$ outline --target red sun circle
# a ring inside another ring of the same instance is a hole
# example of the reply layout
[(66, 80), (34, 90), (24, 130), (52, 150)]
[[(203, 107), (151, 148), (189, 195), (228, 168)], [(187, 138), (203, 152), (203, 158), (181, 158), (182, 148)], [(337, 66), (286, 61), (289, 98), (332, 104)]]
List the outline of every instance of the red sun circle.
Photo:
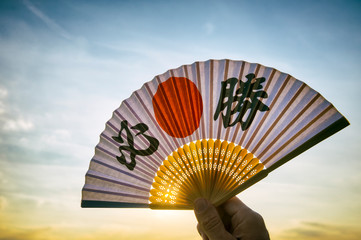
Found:
[(186, 137), (192, 134), (199, 126), (203, 110), (202, 96), (194, 83), (190, 80), (184, 77), (171, 77), (159, 85), (157, 91), (152, 100), (155, 116), (160, 127), (169, 135), (173, 137), (182, 138)]

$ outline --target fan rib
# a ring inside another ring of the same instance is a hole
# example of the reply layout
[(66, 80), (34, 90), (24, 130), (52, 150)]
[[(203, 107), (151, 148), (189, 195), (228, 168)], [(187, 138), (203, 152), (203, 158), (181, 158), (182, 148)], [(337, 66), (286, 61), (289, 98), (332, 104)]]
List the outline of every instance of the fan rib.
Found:
[(274, 171), (274, 170), (300, 154), (326, 138), (332, 135), (346, 127), (350, 124), (346, 118), (342, 116), (341, 118), (334, 122), (333, 123), (305, 142), (296, 149), (288, 153), (280, 159), (278, 160), (268, 167), (268, 172)]
[[(193, 190), (188, 181), (184, 181), (184, 183), (180, 178), (181, 170), (179, 170), (175, 167), (174, 166), (174, 157), (173, 159), (173, 163), (171, 162), (170, 157), (173, 158), (170, 156), (167, 161), (164, 162), (164, 169), (165, 167), (166, 171), (163, 170), (161, 165), (160, 169), (163, 173), (164, 174), (168, 175), (171, 179), (174, 179), (174, 183), (171, 182), (171, 184), (178, 188), (173, 190), (175, 190), (179, 192), (185, 196), (187, 195), (187, 192), (191, 192)], [(176, 182), (179, 186), (175, 185)], [(182, 186), (184, 187), (179, 187)]]
[[(164, 139), (166, 142), (167, 147), (168, 145), (168, 151), (165, 151), (165, 153), (169, 152), (168, 153), (173, 151), (173, 149), (176, 149), (176, 143), (175, 141), (171, 142), (169, 140), (169, 135), (167, 136), (165, 136), (164, 132), (157, 122), (156, 123), (156, 119), (152, 117), (151, 119), (154, 125), (157, 129), (159, 134), (161, 134), (163, 140)], [(153, 94), (150, 88), (149, 84), (145, 84), (146, 92), (147, 90), (148, 94), (153, 95)], [(148, 114), (148, 116), (152, 116), (151, 115), (147, 107), (144, 106), (144, 108)], [(152, 107), (154, 107), (152, 102), (151, 100)], [(161, 147), (164, 144), (160, 144)]]
[[(182, 192), (183, 191), (182, 188), (186, 188), (185, 189), (184, 191), (186, 196), (186, 193), (193, 191), (192, 184), (189, 180), (188, 178), (189, 172), (184, 169), (184, 164), (178, 157), (177, 161), (173, 156), (169, 156), (168, 159), (168, 160), (174, 168), (177, 171), (176, 176), (178, 180), (177, 183), (181, 185), (179, 186), (184, 186), (181, 188), (182, 187), (177, 188)], [(169, 169), (172, 173), (171, 169), (170, 168)], [(173, 154), (175, 157), (174, 153)]]
[[(229, 65), (229, 60), (226, 59), (225, 62), (224, 72), (223, 81), (226, 81), (228, 77)], [(222, 122), (223, 121), (219, 120), (218, 127), (217, 139), (224, 139), (221, 136), (222, 128), (223, 130), (222, 126)], [(223, 94), (222, 94), (219, 96), (223, 96)]]
[[(272, 109), (274, 105), (275, 105), (279, 98), (281, 94), (278, 94), (283, 91), (288, 83), (288, 82), (291, 77), (289, 74), (283, 82), (282, 85), (278, 90), (274, 100), (272, 102), (269, 107), (271, 109)], [(258, 132), (262, 127), (270, 112), (271, 111), (267, 111), (263, 116), (263, 117), (257, 129), (256, 130), (254, 135), (256, 136), (258, 133)], [(259, 146), (263, 142), (261, 141), (265, 139), (263, 137), (262, 140), (257, 143), (256, 148), (255, 146), (252, 150), (252, 152), (256, 152)], [(252, 141), (245, 143), (245, 148), (246, 146), (247, 150), (252, 142)]]
[[(193, 101), (195, 99), (190, 98), (190, 104), (193, 111), (191, 111), (191, 115), (192, 121), (191, 120), (192, 127), (194, 130), (194, 125), (193, 125), (196, 121), (196, 116), (200, 116), (200, 114), (198, 114), (198, 98), (196, 98), (197, 104), (196, 106)], [(186, 87), (186, 91), (188, 94), (188, 96), (192, 96), (195, 94), (192, 94), (192, 89), (189, 84), (191, 83), (187, 82)], [(186, 78), (189, 79), (190, 79), (188, 70), (187, 66), (184, 66), (184, 70)], [(199, 139), (199, 132), (195, 130), (196, 138)], [(194, 111), (195, 110), (197, 111)]]
[[(211, 139), (207, 140), (203, 139), (202, 141), (191, 142), (180, 148), (165, 160), (163, 162), (154, 178), (154, 181), (149, 199), (152, 207), (161, 208), (169, 208), (177, 206), (179, 208), (187, 208), (192, 206), (194, 200), (199, 197), (205, 197), (213, 203), (220, 203), (226, 200), (224, 197), (238, 189), (243, 189), (243, 183), (254, 177), (265, 168), (263, 164), (249, 152), (240, 146), (236, 146), (232, 143), (218, 140), (214, 141)], [(205, 167), (204, 162), (209, 158), (209, 165)], [(204, 157), (207, 153), (208, 157)], [(178, 160), (178, 164), (174, 163)]]
[[(306, 84), (302, 84), (301, 86), (294, 95), (291, 100), (289, 100), (288, 104), (283, 108), (282, 112), (278, 114), (277, 118), (273, 121), (272, 125), (268, 128), (267, 132), (263, 135), (262, 139), (261, 139), (253, 150), (255, 153), (261, 145), (261, 144), (265, 142), (265, 140), (268, 136), (274, 129), (277, 124), (279, 124), (280, 119), (281, 119), (301, 93), (306, 86)], [(258, 153), (259, 158), (262, 158), (264, 153), (268, 150), (266, 146), (263, 151), (259, 154)]]
[[(239, 114), (244, 113), (248, 110), (246, 109), (250, 106), (247, 104), (242, 104), (240, 109), (238, 110), (239, 112)], [(256, 78), (259, 70), (259, 65), (257, 65), (256, 68), (255, 73)], [(253, 96), (257, 93), (253, 91), (252, 90), (250, 97), (250, 99), (253, 99)], [(260, 103), (261, 104), (262, 97), (258, 102), (255, 108), (257, 109), (257, 105), (258, 107)], [(247, 130), (249, 129), (247, 129), (243, 131), (242, 135), (245, 136), (246, 136)], [(254, 87), (256, 90), (260, 83), (259, 81), (257, 85), (254, 85)], [(227, 134), (225, 139), (229, 139), (228, 138)], [(242, 124), (236, 124), (240, 126)], [(238, 82), (237, 85), (239, 82), (238, 80)], [(240, 120), (242, 120), (241, 118)], [(229, 127), (228, 129), (230, 129)]]
[[(231, 67), (229, 63), (230, 62), (229, 59), (226, 63), (227, 73), (225, 73), (226, 75), (226, 79), (230, 79), (229, 78), (233, 76), (231, 75), (232, 76), (228, 76), (233, 73), (230, 73), (232, 68)], [(225, 134), (221, 134), (225, 137), (222, 137), (222, 139), (229, 139), (229, 135), (231, 130), (231, 128), (227, 128), (229, 127), (225, 128)], [(233, 101), (232, 108), (234, 104), (237, 104), (234, 102)], [(233, 119), (232, 116), (230, 117), (231, 121)], [(240, 81), (237, 81), (237, 85), (239, 82)], [(237, 89), (236, 87), (235, 89)]]
[[(187, 193), (191, 192), (193, 190), (187, 185), (183, 184), (183, 182), (178, 179), (177, 183), (176, 183), (172, 180), (169, 182), (170, 179), (175, 179), (171, 172), (167, 169), (168, 170), (163, 170), (166, 166), (160, 166), (164, 168), (160, 169), (155, 178), (155, 182), (152, 185), (153, 189), (151, 191), (151, 196), (159, 197), (166, 194), (174, 196), (173, 201), (175, 197), (179, 200), (186, 202)], [(152, 199), (149, 200), (152, 202)], [(155, 201), (157, 201), (156, 198)]]
[[(254, 131), (250, 137), (249, 141), (243, 146), (246, 147), (248, 149), (251, 145), (251, 144), (254, 139), (254, 138), (257, 134), (260, 128), (257, 124), (257, 127), (253, 130), (253, 129), (252, 126), (244, 131), (243, 132), (241, 138), (239, 142), (245, 142), (245, 138), (247, 137), (249, 132), (251, 132), (250, 128), (251, 129)], [(264, 91), (267, 92), (269, 87), (270, 87), (272, 82), (273, 82), (273, 79), (275, 72), (274, 68), (268, 78), (268, 79), (264, 88)], [(240, 124), (237, 125), (238, 129), (240, 128)], [(261, 100), (265, 98), (261, 98), (260, 100)], [(261, 116), (263, 115), (259, 115), (257, 116)], [(259, 101), (259, 102), (260, 103), (262, 101)], [(267, 114), (268, 112), (264, 113)]]
[[(197, 80), (197, 86), (199, 90), (200, 93), (202, 93), (202, 84), (200, 70), (199, 62), (196, 62), (196, 66)], [(201, 134), (200, 138), (202, 139), (206, 137), (205, 132), (205, 124), (200, 124), (201, 132)], [(199, 103), (197, 101), (197, 107)], [(200, 115), (202, 114), (200, 113), (199, 113)], [(203, 119), (205, 118), (203, 117), (202, 117)], [(198, 108), (197, 110), (199, 110)]]
[[(170, 127), (172, 121), (171, 121), (166, 117), (168, 116), (172, 116), (175, 111), (169, 101), (170, 98), (168, 98), (164, 88), (162, 87), (162, 83), (159, 77), (157, 75), (156, 79), (159, 85), (158, 84), (158, 89), (156, 95), (158, 92), (160, 98), (161, 104), (159, 103), (158, 102), (156, 98), (153, 98), (153, 104), (159, 111), (158, 113), (163, 126), (164, 124), (166, 127), (165, 132), (170, 131), (170, 135), (174, 137), (174, 136), (178, 136), (182, 135), (179, 128), (174, 128)], [(176, 122), (174, 123), (179, 126), (179, 125), (177, 121), (179, 121), (175, 118), (172, 119)], [(167, 107), (162, 108), (161, 105), (165, 105)], [(179, 146), (179, 140), (177, 137), (176, 140), (178, 143)]]
[[(192, 128), (193, 130), (195, 126), (190, 126), (191, 123), (193, 125), (193, 121), (187, 121), (185, 112), (183, 111), (189, 106), (183, 106), (183, 102), (180, 100), (181, 98), (179, 94), (179, 91), (177, 90), (178, 86), (174, 85), (177, 84), (177, 81), (173, 81), (174, 83), (173, 85), (172, 83), (173, 91), (175, 94), (176, 92), (175, 99), (179, 106), (180, 104), (180, 116), (181, 114), (180, 121), (182, 122), (181, 126), (184, 128), (186, 128), (188, 133), (190, 133)], [(174, 79), (174, 74), (172, 70), (171, 73), (171, 75)], [(182, 140), (181, 138), (183, 146), (185, 143), (183, 137)], [(189, 101), (185, 101), (186, 104)], [(170, 97), (172, 96), (167, 96)]]
[(268, 162), (288, 145), (293, 141), (307, 129), (311, 126), (319, 119), (324, 115), (330, 110), (334, 107), (331, 104), (316, 117), (305, 126), (302, 131), (300, 131), (297, 133), (291, 138), (281, 147), (275, 151), (274, 150), (273, 154), (264, 161), (264, 164), (268, 163)]
[[(236, 127), (235, 132), (232, 137), (231, 142), (235, 142), (235, 140), (240, 130), (241, 124), (237, 124)], [(243, 76), (244, 69), (245, 65), (245, 63), (243, 60), (242, 63), (239, 73), (238, 78), (240, 80), (242, 80)], [(240, 87), (240, 83), (238, 80), (237, 85), (237, 90)], [(241, 134), (244, 135), (244, 134), (245, 133)]]
[[(191, 161), (192, 169), (196, 177), (196, 182), (199, 187), (199, 192), (201, 197), (202, 196), (204, 191), (203, 186), (203, 179), (200, 170), (199, 165), (200, 167), (199, 159), (198, 161), (197, 154), (196, 146), (192, 141), (189, 145), (189, 151), (187, 154), (188, 159)], [(185, 149), (187, 150), (187, 145), (185, 145)]]
[(183, 148), (178, 148), (177, 152), (181, 157), (181, 158), (185, 164), (185, 166), (190, 174), (191, 175), (187, 177), (190, 179), (193, 188), (192, 194), (190, 194), (191, 197), (193, 193), (194, 194), (198, 193), (202, 190), (201, 189), (200, 183), (197, 178), (196, 173), (193, 169), (194, 166), (191, 160), (192, 156), (190, 156), (189, 151), (189, 147), (188, 145), (184, 145)]
[[(93, 163), (99, 164), (103, 166), (116, 171), (120, 173), (131, 177), (141, 181), (147, 184), (152, 184), (152, 181), (147, 179), (145, 179), (129, 172), (123, 170), (108, 164), (94, 158), (90, 161)], [(153, 179), (153, 176), (152, 177)]]
[[(210, 140), (206, 142), (206, 151), (208, 163), (206, 168), (208, 177), (207, 180), (208, 183), (212, 183), (212, 171), (211, 171), (213, 167), (213, 153), (214, 145), (215, 143), (213, 139), (208, 139)], [(211, 184), (207, 184), (206, 187), (207, 191), (206, 189), (207, 194), (206, 196), (209, 200), (212, 192), (212, 188)]]
[[(194, 99), (191, 97), (189, 96), (194, 96), (198, 94), (199, 93), (195, 92), (196, 89), (190, 87), (190, 82), (187, 82), (186, 87), (186, 91), (188, 94), (187, 96), (189, 97), (190, 107), (191, 107), (193, 111), (190, 112), (192, 112), (191, 119), (192, 117), (191, 123), (194, 130), (195, 128), (194, 125), (197, 124), (197, 117), (201, 115), (199, 111), (200, 110), (199, 108), (200, 104), (198, 103), (199, 99), (197, 97)], [(187, 68), (185, 68), (185, 72), (187, 77), (188, 80), (189, 78), (189, 73)], [(196, 138), (199, 138), (199, 132), (196, 130), (195, 130)], [(191, 83), (195, 84), (194, 82)]]
[(197, 167), (198, 170), (201, 177), (202, 193), (201, 191), (202, 196), (206, 196), (207, 194), (205, 186), (206, 186), (206, 179), (205, 162), (206, 157), (204, 156), (202, 144), (203, 141), (197, 141), (195, 145), (195, 152), (196, 150), (197, 157), (199, 164)]
[[(118, 148), (119, 148), (120, 144), (108, 136), (103, 132), (100, 136), (107, 142)], [(156, 160), (152, 160), (152, 158), (151, 157), (152, 162), (156, 165), (153, 166), (148, 164), (145, 160), (145, 159), (138, 160), (138, 162), (144, 165), (145, 165), (146, 168), (152, 170), (154, 173), (154, 169), (160, 164), (157, 165), (157, 161)], [(109, 151), (108, 151), (103, 148), (101, 148), (105, 151), (102, 151), (106, 153), (111, 156), (112, 156), (116, 159), (117, 156)], [(113, 124), (109, 123), (109, 126), (115, 131), (118, 133), (119, 131)], [(139, 145), (136, 143), (134, 143), (134, 146), (139, 149)], [(124, 138), (126, 138), (125, 134), (123, 132), (121, 136)], [(96, 146), (99, 147), (101, 146)]]
[[(179, 176), (177, 180), (178, 186), (177, 185), (176, 183), (169, 183), (169, 178), (174, 178), (171, 176), (173, 171), (169, 171), (169, 173), (167, 173), (167, 169), (165, 172), (164, 169), (165, 166), (162, 165), (157, 173), (157, 176), (164, 178), (160, 181), (158, 177), (155, 177), (155, 181), (159, 184), (154, 184), (151, 186), (158, 190), (159, 191), (152, 195), (155, 196), (163, 196), (163, 194), (166, 198), (168, 194), (170, 198), (172, 198), (173, 199), (169, 201), (173, 201), (176, 195), (182, 200), (180, 201), (184, 201), (187, 202), (187, 197), (188, 193), (192, 193), (194, 191), (193, 184), (189, 182), (188, 175), (189, 177), (189, 173), (182, 173), (183, 177)], [(172, 188), (174, 192), (168, 190), (173, 186)], [(160, 201), (156, 199), (152, 199), (158, 202)], [(160, 195), (159, 192), (164, 192)], [(151, 199), (150, 200), (151, 202), (155, 202)], [(182, 165), (183, 167), (183, 163), (178, 163)], [(176, 171), (176, 176), (177, 174), (177, 170), (173, 169)], [(175, 189), (174, 185), (176, 185), (177, 186)], [(166, 175), (170, 176), (168, 177), (164, 176)]]
[[(166, 137), (163, 131), (158, 124), (157, 124), (155, 119), (154, 118), (150, 118), (148, 119), (152, 121), (154, 128), (155, 126), (158, 131), (158, 134), (161, 135), (162, 139), (164, 139), (165, 140), (167, 144), (166, 145), (168, 146), (168, 150), (162, 145), (164, 144), (160, 144), (159, 147), (164, 153), (169, 152), (171, 152), (171, 148), (173, 145), (169, 142), (168, 137)], [(135, 92), (135, 95), (137, 99), (141, 105), (144, 111), (150, 116), (151, 114), (149, 110), (145, 105), (144, 101), (142, 99), (139, 95), (138, 92)], [(145, 85), (145, 86), (148, 92), (149, 89), (150, 91), (149, 87), (150, 86)], [(154, 135), (150, 135), (154, 137), (155, 137), (155, 133)]]
[(94, 178), (97, 179), (111, 183), (112, 183), (125, 186), (128, 187), (140, 190), (148, 193), (149, 191), (149, 189), (134, 185), (135, 184), (132, 184), (120, 181), (117, 180), (104, 177), (89, 173), (86, 173), (86, 177)]
[(221, 153), (220, 162), (217, 167), (217, 175), (216, 177), (214, 189), (216, 190), (214, 192), (215, 198), (217, 202), (220, 196), (222, 197), (223, 195), (224, 190), (225, 190), (222, 185), (226, 182), (222, 181), (224, 180), (225, 170), (228, 166), (230, 161), (229, 160), (232, 154), (235, 147), (233, 143), (228, 144), (226, 141), (222, 142), (227, 144), (224, 147), (223, 145)]
[(279, 140), (282, 135), (286, 133), (289, 129), (310, 107), (314, 104), (317, 99), (321, 97), (321, 96), (318, 92), (307, 105), (291, 120), (288, 124), (270, 143), (263, 151), (260, 155), (259, 153), (259, 157), (262, 158), (267, 151), (272, 148), (275, 143)]
[[(142, 159), (141, 160), (137, 159), (138, 162), (144, 164), (145, 167), (152, 171), (156, 171), (156, 161), (152, 158), (149, 157), (150, 160), (155, 163), (155, 166), (148, 164), (148, 162)], [(102, 137), (108, 142), (113, 144), (114, 146), (119, 147), (120, 145), (120, 144), (112, 139), (108, 136), (107, 136), (103, 133), (102, 132), (101, 137)], [(109, 154), (110, 154), (116, 158), (117, 156), (109, 151), (106, 152)], [(139, 145), (138, 145), (135, 143), (134, 142), (134, 146), (139, 149)], [(102, 148), (103, 149), (105, 150), (106, 149)]]
[[(125, 107), (129, 110), (138, 121), (140, 123), (142, 123), (142, 121), (140, 117), (139, 116), (129, 104), (128, 102), (124, 101), (124, 103)], [(158, 156), (161, 159), (163, 156), (157, 151), (153, 145), (150, 145), (150, 147), (154, 152), (154, 154)], [(149, 156), (147, 157), (149, 158), (154, 162), (156, 166), (159, 166), (160, 162), (154, 159), (153, 157)], [(145, 145), (145, 139), (143, 135), (140, 135), (140, 138)], [(152, 131), (149, 131), (149, 133), (147, 132), (148, 135), (154, 137), (156, 136), (150, 132)], [(118, 112), (116, 113), (119, 114), (119, 117), (122, 115)], [(121, 118), (124, 120), (126, 119), (122, 116)]]
[(225, 141), (221, 142), (218, 138), (215, 142), (215, 148), (213, 157), (214, 161), (213, 164), (212, 179), (211, 181), (212, 185), (211, 198), (209, 199), (216, 199), (215, 196), (215, 195), (217, 191), (216, 185), (219, 173), (218, 165), (219, 166), (221, 166), (221, 161), (222, 153), (224, 153), (224, 149), (226, 144), (227, 146), (227, 141)]
[(150, 199), (149, 198), (148, 196), (141, 196), (127, 193), (123, 193), (110, 191), (103, 190), (91, 189), (84, 187), (83, 190), (84, 191), (96, 193), (98, 193), (110, 195), (122, 196), (123, 197), (136, 198), (146, 200)]
[(209, 133), (208, 138), (212, 138), (211, 137), (213, 134), (213, 114), (212, 114), (214, 110), (213, 109), (214, 105), (213, 102), (214, 98), (213, 94), (214, 76), (213, 70), (214, 72), (214, 60), (210, 60), (210, 90), (209, 99), (210, 107), (209, 122), (210, 126), (209, 127)]
[[(98, 145), (97, 144), (96, 149), (97, 149), (112, 157), (114, 160), (115, 162), (116, 160), (116, 155), (107, 150), (102, 147)], [(141, 168), (138, 164), (136, 169), (141, 172), (151, 177), (152, 177), (152, 174), (142, 168)]]

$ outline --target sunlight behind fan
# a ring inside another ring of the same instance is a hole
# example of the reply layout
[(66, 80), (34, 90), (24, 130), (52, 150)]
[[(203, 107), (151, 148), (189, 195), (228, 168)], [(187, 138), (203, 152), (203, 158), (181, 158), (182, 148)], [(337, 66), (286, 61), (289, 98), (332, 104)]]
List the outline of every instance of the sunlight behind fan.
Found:
[(150, 201), (153, 208), (160, 208), (165, 207), (170, 204), (177, 208), (186, 208), (192, 206), (194, 200), (199, 197), (204, 197), (212, 201), (213, 204), (217, 205), (235, 191), (238, 187), (264, 169), (263, 164), (244, 148), (225, 141), (218, 140), (214, 141), (211, 139), (193, 142), (180, 148), (165, 160), (158, 171), (152, 186)]

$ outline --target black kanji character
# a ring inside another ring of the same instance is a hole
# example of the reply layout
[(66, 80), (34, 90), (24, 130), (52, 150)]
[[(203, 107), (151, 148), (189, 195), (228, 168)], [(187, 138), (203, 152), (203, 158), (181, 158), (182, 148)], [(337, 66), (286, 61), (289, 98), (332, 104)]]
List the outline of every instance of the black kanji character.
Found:
[[(261, 102), (260, 98), (268, 98), (268, 94), (264, 91), (260, 90), (263, 88), (262, 84), (265, 80), (264, 76), (260, 78), (255, 78), (255, 74), (251, 73), (246, 76), (247, 80), (248, 81), (244, 82), (235, 78), (230, 78), (222, 82), (222, 87), (216, 111), (214, 115), (214, 120), (217, 120), (220, 114), (222, 115), (223, 125), (226, 128), (234, 125), (240, 122), (242, 130), (248, 129), (256, 115), (257, 111), (268, 111), (269, 107)], [(236, 85), (239, 80), (239, 87), (234, 94), (234, 90)], [(226, 109), (225, 114), (223, 111)], [(243, 118), (247, 116), (245, 120)], [(245, 114), (248, 112), (248, 115)]]
[[(130, 170), (134, 170), (136, 163), (135, 159), (137, 155), (142, 156), (147, 156), (153, 154), (157, 150), (159, 145), (159, 141), (155, 138), (145, 134), (145, 132), (149, 129), (147, 125), (143, 123), (140, 123), (134, 126), (129, 129), (127, 120), (123, 120), (121, 123), (121, 127), (119, 131), (118, 136), (111, 137), (117, 142), (123, 144), (124, 141), (121, 135), (123, 130), (125, 130), (128, 145), (119, 145), (119, 151), (121, 155), (116, 157), (119, 162), (124, 165)], [(136, 149), (134, 145), (134, 137), (130, 130), (131, 129), (139, 132), (135, 134), (135, 137), (142, 135), (149, 143), (149, 147), (145, 149)], [(122, 151), (127, 151), (130, 153), (130, 157), (131, 161), (128, 163), (125, 156)]]

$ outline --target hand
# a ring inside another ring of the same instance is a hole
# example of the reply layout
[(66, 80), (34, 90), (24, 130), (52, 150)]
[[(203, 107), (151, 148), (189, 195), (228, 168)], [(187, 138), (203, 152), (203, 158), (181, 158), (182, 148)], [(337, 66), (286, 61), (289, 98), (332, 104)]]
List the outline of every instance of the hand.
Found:
[(194, 201), (195, 214), (198, 221), (197, 229), (204, 240), (233, 240), (237, 239), (246, 240), (269, 240), (269, 235), (262, 216), (255, 212), (244, 204), (243, 202), (236, 197), (234, 197), (216, 208), (203, 198), (199, 198)]

